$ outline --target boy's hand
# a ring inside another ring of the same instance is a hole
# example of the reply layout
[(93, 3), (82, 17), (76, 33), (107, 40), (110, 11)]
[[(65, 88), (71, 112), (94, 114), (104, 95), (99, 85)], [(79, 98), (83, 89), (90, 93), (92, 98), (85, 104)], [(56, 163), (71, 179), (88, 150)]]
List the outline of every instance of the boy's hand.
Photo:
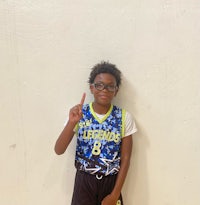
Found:
[(101, 203), (101, 205), (118, 205), (117, 199), (110, 194), (106, 196)]
[(82, 117), (82, 108), (85, 100), (86, 94), (87, 93), (83, 93), (83, 95), (81, 99), (80, 104), (78, 104), (70, 109), (69, 116), (69, 120), (71, 123), (75, 123), (76, 124)]

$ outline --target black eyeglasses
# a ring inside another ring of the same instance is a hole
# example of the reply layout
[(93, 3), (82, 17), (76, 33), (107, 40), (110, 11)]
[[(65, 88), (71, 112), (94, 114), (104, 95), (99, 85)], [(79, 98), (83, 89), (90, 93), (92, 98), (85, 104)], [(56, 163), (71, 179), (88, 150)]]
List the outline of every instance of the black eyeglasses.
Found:
[(109, 91), (110, 92), (115, 92), (117, 88), (117, 86), (115, 85), (106, 85), (103, 83), (98, 82), (100, 83), (95, 83), (91, 84), (98, 90), (101, 91), (105, 89)]

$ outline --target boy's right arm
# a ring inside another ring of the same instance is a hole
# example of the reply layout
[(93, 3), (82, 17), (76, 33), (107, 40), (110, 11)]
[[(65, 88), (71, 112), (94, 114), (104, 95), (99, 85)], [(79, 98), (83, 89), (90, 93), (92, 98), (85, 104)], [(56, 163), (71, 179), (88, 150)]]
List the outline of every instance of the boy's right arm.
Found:
[(65, 127), (59, 136), (56, 142), (54, 149), (56, 153), (56, 154), (60, 155), (64, 153), (66, 150), (72, 139), (74, 135), (74, 130), (75, 124), (70, 122), (71, 121), (68, 121)]
[(70, 109), (69, 115), (69, 119), (65, 127), (59, 136), (56, 142), (54, 149), (56, 153), (56, 154), (60, 155), (64, 153), (66, 150), (72, 139), (74, 135), (74, 129), (79, 120), (82, 118), (82, 106), (83, 106), (86, 95), (85, 93), (84, 93), (81, 100), (80, 104), (77, 105)]

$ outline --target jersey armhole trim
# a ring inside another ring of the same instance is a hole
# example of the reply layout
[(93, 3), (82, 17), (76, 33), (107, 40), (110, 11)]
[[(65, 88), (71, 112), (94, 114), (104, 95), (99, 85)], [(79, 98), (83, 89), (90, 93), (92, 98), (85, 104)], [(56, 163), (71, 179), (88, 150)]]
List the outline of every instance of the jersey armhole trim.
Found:
[(122, 139), (124, 137), (125, 133), (125, 120), (126, 110), (124, 109), (122, 109), (122, 127), (121, 131)]

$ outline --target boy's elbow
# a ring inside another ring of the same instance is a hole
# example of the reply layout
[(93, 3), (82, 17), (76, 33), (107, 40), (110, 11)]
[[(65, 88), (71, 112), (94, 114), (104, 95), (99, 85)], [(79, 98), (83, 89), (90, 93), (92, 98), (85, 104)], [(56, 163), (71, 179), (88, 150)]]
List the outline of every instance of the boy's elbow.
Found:
[(54, 150), (57, 155), (62, 155), (64, 152), (60, 150), (58, 150), (55, 146)]

